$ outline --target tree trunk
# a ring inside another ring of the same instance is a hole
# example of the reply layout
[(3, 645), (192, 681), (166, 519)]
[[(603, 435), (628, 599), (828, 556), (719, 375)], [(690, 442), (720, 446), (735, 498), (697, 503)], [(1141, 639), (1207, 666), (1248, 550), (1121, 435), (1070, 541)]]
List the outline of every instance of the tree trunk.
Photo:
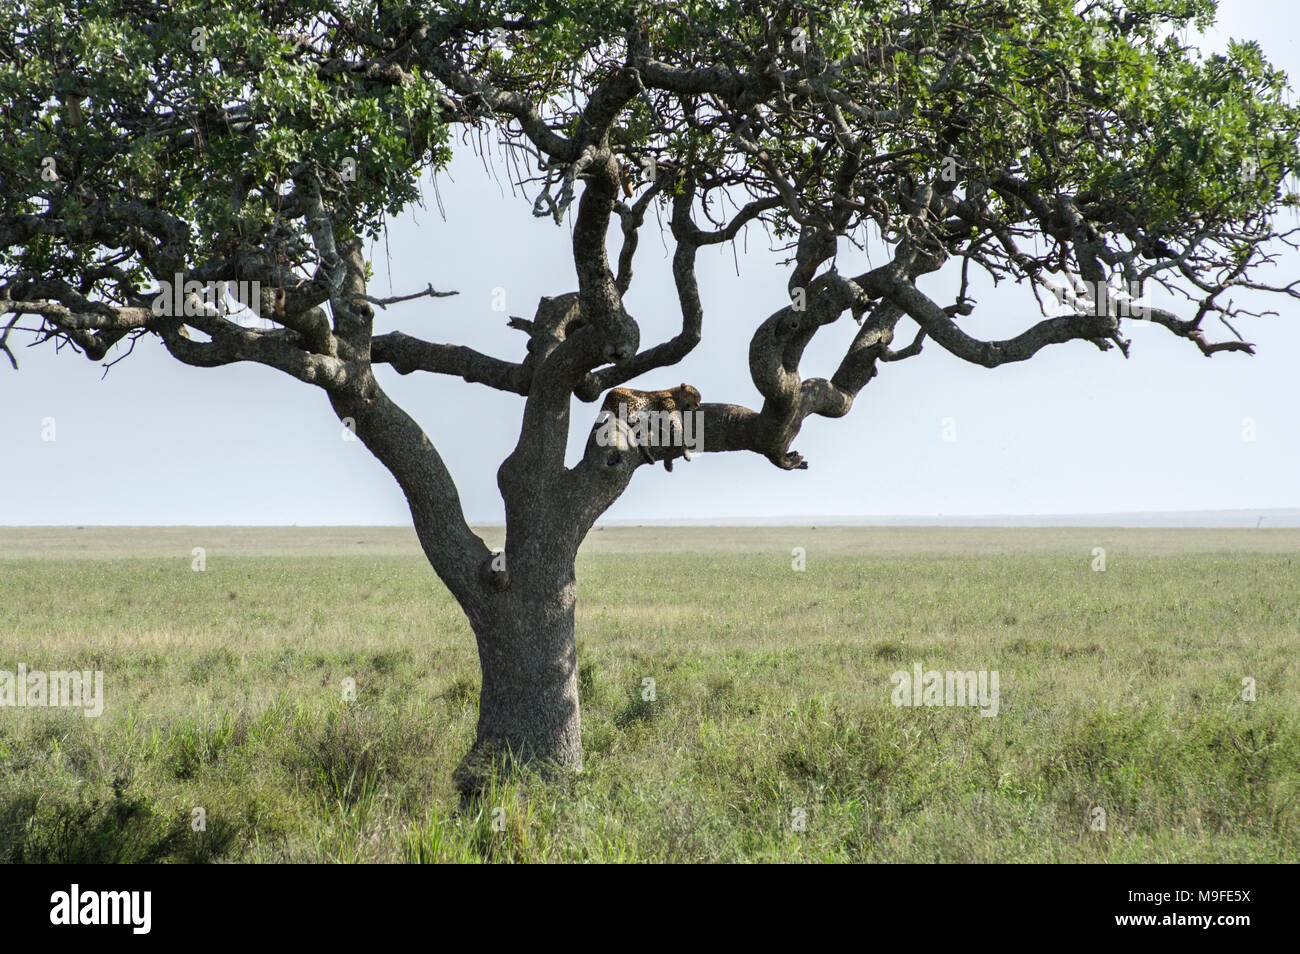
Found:
[(476, 742), (454, 774), (456, 785), (465, 796), (475, 794), (504, 759), (517, 764), (530, 763), (545, 771), (582, 770), (574, 613), (576, 583), (571, 568), (567, 580), (548, 586), (515, 575), (482, 619), (471, 621), (475, 630), (482, 677)]

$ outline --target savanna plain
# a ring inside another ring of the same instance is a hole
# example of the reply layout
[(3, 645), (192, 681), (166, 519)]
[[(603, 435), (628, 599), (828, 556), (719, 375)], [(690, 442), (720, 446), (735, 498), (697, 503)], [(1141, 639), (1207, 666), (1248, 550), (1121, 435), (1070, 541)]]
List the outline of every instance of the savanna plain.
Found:
[[(0, 862), (484, 862), (524, 861), (1167, 862), (1297, 862), (1300, 849), (1300, 530), (821, 527), (608, 527), (592, 532), (579, 558), (577, 623), (585, 769), (561, 780), (517, 770), (473, 803), (462, 805), (450, 776), (474, 737), (479, 673), (469, 625), (423, 559), (411, 531), (398, 528), (0, 528), (0, 669), (103, 670), (104, 712), (95, 719), (71, 709), (0, 707)], [(970, 707), (895, 707), (891, 674), (922, 669), (998, 672), (1000, 700), (995, 718)], [(481, 530), (489, 545), (500, 546), (501, 528)]]

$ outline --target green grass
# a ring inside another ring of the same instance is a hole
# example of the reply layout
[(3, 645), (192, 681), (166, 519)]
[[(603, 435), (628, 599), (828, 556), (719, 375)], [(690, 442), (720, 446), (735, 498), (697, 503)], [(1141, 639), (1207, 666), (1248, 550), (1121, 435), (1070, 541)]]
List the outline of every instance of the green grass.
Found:
[[(523, 773), (504, 779), (476, 808), (460, 811), (450, 774), (472, 739), (479, 682), (471, 634), (460, 613), (402, 533), (364, 529), (279, 531), (275, 546), (260, 531), (106, 530), (60, 531), (0, 531), (0, 668), (104, 669), (105, 712), (95, 720), (74, 711), (0, 708), (0, 861), (808, 861), (1293, 862), (1300, 859), (1300, 533), (1289, 531), (814, 529), (622, 529), (596, 532), (579, 562), (579, 645), (585, 772), (550, 782)], [(894, 708), (889, 675), (919, 662), (926, 668), (999, 671), (1001, 713), (984, 719), (974, 709)], [(191, 572), (191, 546), (208, 547), (206, 572)], [(807, 548), (807, 572), (791, 571), (791, 547)], [(1091, 571), (1093, 546), (1107, 547), (1107, 571)], [(1255, 679), (1257, 701), (1242, 700), (1242, 678)], [(1106, 831), (1091, 830), (1093, 808), (1105, 809)], [(343, 701), (344, 679), (355, 680), (356, 701)], [(655, 679), (656, 699), (641, 697), (645, 678)], [(194, 809), (203, 808), (207, 829), (194, 832)]]

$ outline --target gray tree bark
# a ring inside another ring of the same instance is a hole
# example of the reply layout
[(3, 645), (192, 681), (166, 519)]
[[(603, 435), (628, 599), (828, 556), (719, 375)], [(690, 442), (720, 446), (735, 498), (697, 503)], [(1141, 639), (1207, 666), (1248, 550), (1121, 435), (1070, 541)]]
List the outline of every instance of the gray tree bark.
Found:
[(486, 616), (473, 621), (482, 676), (476, 742), (456, 772), (455, 780), (463, 793), (473, 793), (500, 760), (535, 764), (545, 769), (580, 770), (582, 766), (580, 707), (577, 684), (577, 656), (574, 621), (576, 586), (571, 559), (566, 566), (550, 568), (539, 578), (526, 579), (512, 573), (510, 588)]

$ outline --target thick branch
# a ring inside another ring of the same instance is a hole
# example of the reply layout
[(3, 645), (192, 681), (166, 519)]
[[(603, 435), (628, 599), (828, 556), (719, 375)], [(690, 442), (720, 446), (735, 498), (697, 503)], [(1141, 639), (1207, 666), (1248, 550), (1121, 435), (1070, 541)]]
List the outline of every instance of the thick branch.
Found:
[(530, 375), (522, 365), (489, 356), (464, 346), (429, 342), (397, 331), (374, 337), (371, 343), (371, 362), (390, 365), (402, 375), (418, 371), (459, 376), (468, 382), (485, 384), (496, 389), (523, 395), (527, 395)]

